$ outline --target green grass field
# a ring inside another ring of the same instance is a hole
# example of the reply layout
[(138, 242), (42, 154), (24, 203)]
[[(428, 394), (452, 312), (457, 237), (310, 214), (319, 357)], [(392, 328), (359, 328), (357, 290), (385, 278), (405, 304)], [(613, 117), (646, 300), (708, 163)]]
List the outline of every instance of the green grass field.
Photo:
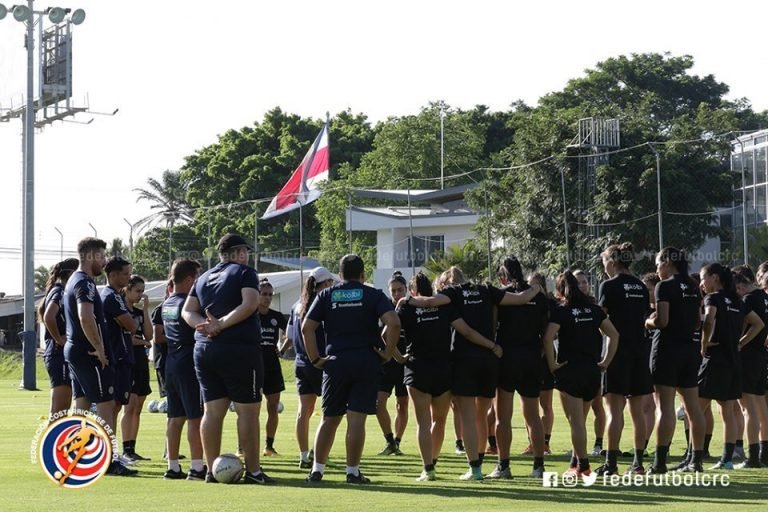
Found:
[[(282, 456), (264, 460), (265, 471), (280, 481), (278, 486), (208, 485), (201, 482), (164, 481), (161, 477), (166, 465), (162, 459), (165, 415), (144, 413), (136, 451), (154, 460), (140, 464), (140, 476), (133, 478), (105, 477), (91, 487), (81, 490), (59, 489), (47, 479), (39, 466), (30, 462), (30, 448), (34, 434), (48, 408), (48, 389), (35, 392), (18, 390), (20, 371), (17, 355), (0, 352), (0, 494), (2, 511), (73, 510), (147, 511), (156, 510), (213, 511), (226, 507), (232, 510), (306, 511), (325, 510), (341, 511), (428, 510), (531, 510), (624, 510), (661, 506), (666, 510), (720, 510), (733, 505), (739, 510), (765, 510), (768, 505), (768, 469), (729, 472), (731, 484), (725, 488), (681, 487), (619, 488), (602, 486), (600, 481), (592, 487), (564, 488), (544, 488), (541, 481), (527, 477), (531, 462), (529, 457), (514, 455), (512, 462), (514, 481), (461, 482), (456, 479), (466, 468), (465, 460), (453, 453), (453, 435), (450, 428), (438, 467), (439, 481), (422, 483), (414, 481), (422, 469), (415, 439), (415, 422), (412, 416), (402, 445), (404, 456), (376, 457), (384, 442), (375, 418), (369, 418), (368, 438), (361, 469), (374, 480), (371, 485), (353, 488), (344, 483), (344, 440), (341, 428), (331, 457), (339, 466), (328, 468), (322, 485), (310, 487), (302, 481), (307, 472), (297, 467), (297, 447), (292, 433), (297, 400), (289, 361), (284, 366), (288, 390), (281, 398), (285, 405), (275, 445)], [(566, 469), (569, 432), (566, 420), (559, 410), (551, 447), (557, 455), (547, 458), (547, 470), (561, 472)], [(513, 455), (518, 453), (526, 446), (526, 435), (521, 416), (513, 419), (514, 434)], [(226, 418), (223, 452), (236, 449), (234, 414)], [(672, 449), (673, 458), (677, 458), (683, 451), (683, 432), (678, 431)], [(38, 361), (38, 387), (45, 388), (48, 382), (43, 365)], [(721, 450), (719, 425), (712, 446), (713, 454)], [(631, 436), (628, 432), (622, 448), (628, 449)], [(483, 466), (486, 472), (492, 469), (492, 460)], [(630, 461), (620, 460), (622, 469)], [(312, 432), (318, 419), (313, 419)]]

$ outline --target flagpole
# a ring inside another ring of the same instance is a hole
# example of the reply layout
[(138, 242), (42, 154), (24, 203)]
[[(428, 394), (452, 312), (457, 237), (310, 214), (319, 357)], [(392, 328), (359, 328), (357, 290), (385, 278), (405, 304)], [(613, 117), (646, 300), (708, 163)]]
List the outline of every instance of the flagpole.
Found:
[(258, 203), (255, 203), (254, 206), (254, 267), (258, 273), (259, 248), (258, 237), (258, 217), (259, 219), (258, 210)]
[(303, 261), (304, 253), (303, 230), (303, 207), (301, 203), (299, 203), (299, 230), (300, 242), (299, 253), (300, 285), (304, 284), (303, 283)]

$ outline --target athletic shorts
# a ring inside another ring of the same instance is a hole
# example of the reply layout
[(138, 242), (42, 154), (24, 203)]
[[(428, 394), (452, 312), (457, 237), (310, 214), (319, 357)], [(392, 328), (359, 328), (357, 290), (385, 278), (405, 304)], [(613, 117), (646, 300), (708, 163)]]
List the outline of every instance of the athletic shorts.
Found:
[(501, 390), (512, 393), (517, 392), (523, 397), (532, 398), (538, 398), (541, 390), (542, 379), (540, 362), (541, 358), (538, 350), (534, 352), (522, 349), (505, 350), (500, 362), (498, 386)]
[(149, 364), (145, 349), (142, 347), (134, 346), (134, 364), (132, 368), (133, 374), (133, 379), (131, 393), (141, 397), (145, 397), (151, 394)]
[(203, 408), (199, 383), (195, 371), (193, 356), (192, 352), (179, 356), (170, 356), (166, 363), (166, 374), (165, 378), (167, 398), (167, 418), (185, 417), (189, 419), (201, 418), (203, 414)]
[(742, 397), (741, 366), (738, 361), (726, 361), (714, 360), (710, 358), (704, 358), (701, 365), (698, 377), (699, 397), (701, 398), (721, 401), (736, 400)]
[(261, 349), (258, 344), (219, 342), (196, 342), (194, 349), (194, 364), (201, 390), (201, 394), (204, 402), (227, 398), (233, 402), (246, 404), (262, 402), (261, 389), (263, 385), (263, 363)]
[(435, 397), (440, 396), (449, 391), (450, 391), (452, 383), (452, 362), (448, 359), (441, 360), (425, 359), (417, 360), (410, 357), (404, 368), (404, 384), (408, 387), (412, 387), (417, 390)]
[(265, 356), (264, 363), (264, 379), (262, 388), (264, 396), (279, 393), (285, 390), (285, 385), (281, 366), (278, 359), (268, 360), (269, 356)]
[(741, 368), (742, 392), (757, 395), (764, 395), (766, 392), (766, 383), (768, 380), (768, 356), (764, 351), (744, 352), (741, 352)]
[(701, 364), (700, 345), (690, 342), (679, 342), (653, 346), (651, 351), (650, 366), (653, 384), (681, 388), (688, 388), (697, 387), (699, 368)]
[(457, 396), (495, 398), (499, 371), (499, 360), (493, 355), (489, 353), (489, 357), (466, 357), (458, 359), (453, 358), (453, 376), (452, 393)]
[(60, 386), (72, 386), (71, 380), (69, 366), (65, 360), (64, 355), (62, 350), (55, 350), (51, 355), (44, 358), (45, 367), (49, 376), (51, 389)]
[(341, 354), (336, 359), (328, 360), (323, 367), (322, 396), (322, 407), (323, 415), (331, 417), (342, 416), (348, 411), (371, 415), (376, 413), (379, 378), (380, 362), (378, 355), (371, 351)]
[(95, 356), (84, 354), (78, 350), (72, 350), (71, 345), (67, 343), (64, 350), (64, 354), (69, 366), (74, 398), (85, 398), (92, 403), (101, 403), (114, 400), (115, 395), (113, 366), (103, 367)]
[(322, 395), (322, 391), (323, 371), (310, 365), (308, 366), (297, 366), (295, 368), (295, 376), (297, 391), (299, 395), (308, 395), (312, 394), (318, 397)]
[(114, 397), (115, 401), (123, 405), (127, 405), (129, 402), (130, 394), (133, 387), (133, 365), (126, 362), (119, 362), (114, 365)]
[(386, 363), (380, 366), (380, 370), (379, 391), (391, 395), (394, 389), (395, 397), (401, 397), (407, 396), (407, 389), (404, 380), (404, 365), (399, 363), (393, 359)]
[(604, 394), (611, 393), (629, 397), (646, 395), (653, 393), (653, 383), (649, 366), (648, 354), (642, 352), (638, 354), (628, 353), (617, 353), (607, 370), (603, 374), (602, 388)]
[(597, 364), (590, 364), (570, 362), (554, 372), (555, 385), (558, 390), (577, 398), (581, 398), (584, 402), (589, 402), (599, 395), (601, 387), (601, 371)]
[(541, 391), (552, 391), (555, 387), (555, 381), (554, 376), (549, 370), (549, 368), (545, 358), (543, 356), (541, 359)]

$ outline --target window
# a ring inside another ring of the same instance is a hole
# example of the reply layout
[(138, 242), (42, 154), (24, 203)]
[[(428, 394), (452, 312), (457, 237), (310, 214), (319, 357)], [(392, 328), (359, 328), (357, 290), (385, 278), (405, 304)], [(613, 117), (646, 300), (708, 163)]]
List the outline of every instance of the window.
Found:
[(748, 187), (753, 185), (754, 167), (753, 169), (754, 160), (752, 150), (746, 150), (743, 156), (744, 172), (744, 186)]
[[(444, 249), (444, 235), (437, 235), (435, 236), (414, 236), (411, 240), (409, 237), (408, 254), (408, 266), (423, 266), (429, 258), (433, 256), (437, 257)], [(413, 254), (414, 262), (411, 261), (411, 242), (413, 245)]]
[(746, 219), (747, 225), (751, 225), (755, 223), (755, 187), (747, 187), (746, 190)]
[(766, 184), (762, 184), (755, 187), (756, 192), (755, 197), (756, 219), (757, 223), (761, 223), (765, 222), (766, 218)]
[(755, 184), (766, 183), (766, 152), (768, 148), (764, 146), (765, 147), (757, 148), (755, 150)]

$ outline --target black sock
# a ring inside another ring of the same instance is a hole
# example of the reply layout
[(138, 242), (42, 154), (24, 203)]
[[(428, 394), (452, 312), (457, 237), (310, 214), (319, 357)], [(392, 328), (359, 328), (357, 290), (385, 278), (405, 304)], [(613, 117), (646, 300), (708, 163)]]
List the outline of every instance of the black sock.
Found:
[(737, 439), (735, 443), (735, 445), (737, 448), (741, 448), (742, 452), (744, 447), (744, 443), (743, 439)]
[(720, 461), (724, 463), (732, 461), (733, 454), (735, 447), (735, 443), (729, 443), (725, 442), (724, 445), (723, 453)]
[(463, 440), (461, 439), (457, 439), (455, 443), (456, 448), (463, 450), (464, 450)]
[(667, 446), (663, 446), (657, 445), (656, 450), (653, 466), (657, 468), (661, 468), (666, 467), (668, 448)]
[(510, 462), (508, 458), (506, 459), (500, 459), (498, 465), (499, 469), (503, 470), (509, 468), (509, 464)]
[(569, 467), (572, 468), (573, 468), (577, 467), (578, 461), (577, 462), (577, 458), (574, 454), (571, 458)]
[(477, 468), (481, 467), (482, 463), (482, 461), (478, 459), (477, 459), (469, 462), (470, 467)]
[(398, 448), (401, 442), (401, 438), (397, 437), (395, 437), (395, 442), (398, 446)]
[(689, 446), (690, 444), (690, 431), (689, 429), (685, 429), (685, 432), (686, 446)]
[(590, 469), (589, 459), (588, 458), (584, 458), (584, 459), (579, 458), (578, 461), (578, 465), (579, 471), (585, 471)]
[(712, 440), (712, 434), (705, 434), (704, 443), (704, 447), (703, 449), (705, 453), (709, 453), (711, 438)]
[(635, 449), (634, 452), (634, 457), (632, 465), (636, 467), (641, 467), (643, 464), (644, 452), (646, 451), (643, 449)]
[(135, 441), (124, 441), (123, 444), (123, 452), (126, 453), (133, 453), (135, 448)]
[(749, 452), (748, 457), (750, 462), (754, 464), (758, 464), (760, 459), (759, 460), (760, 450), (760, 446), (758, 443), (749, 444)]
[(761, 463), (763, 463), (768, 464), (768, 440), (762, 440), (764, 441), (760, 441), (760, 459)]
[(609, 468), (617, 468), (617, 459), (621, 454), (621, 450), (612, 450), (608, 449), (606, 456), (606, 463)]
[(695, 464), (701, 464), (703, 461), (704, 455), (704, 451), (702, 450), (693, 450), (692, 458), (692, 462)]
[(484, 459), (484, 453), (479, 453), (478, 455), (478, 459), (481, 465), (483, 463)]
[(388, 444), (390, 445), (395, 444), (395, 440), (394, 435), (393, 433), (389, 433), (384, 436), (387, 443)]
[(545, 434), (544, 437), (545, 444), (549, 444), (551, 439), (551, 434)]
[(273, 437), (266, 437), (266, 447), (272, 449), (273, 449), (274, 439)]
[(424, 465), (424, 470), (427, 471), (434, 471), (435, 469), (435, 465), (433, 464), (428, 464)]
[(533, 467), (534, 469), (543, 467), (544, 465), (544, 457), (534, 457)]
[(490, 448), (497, 448), (497, 441), (495, 436), (489, 436), (488, 439), (488, 441)]
[(601, 447), (602, 449), (603, 439), (602, 437), (596, 437), (594, 444), (594, 446)]

